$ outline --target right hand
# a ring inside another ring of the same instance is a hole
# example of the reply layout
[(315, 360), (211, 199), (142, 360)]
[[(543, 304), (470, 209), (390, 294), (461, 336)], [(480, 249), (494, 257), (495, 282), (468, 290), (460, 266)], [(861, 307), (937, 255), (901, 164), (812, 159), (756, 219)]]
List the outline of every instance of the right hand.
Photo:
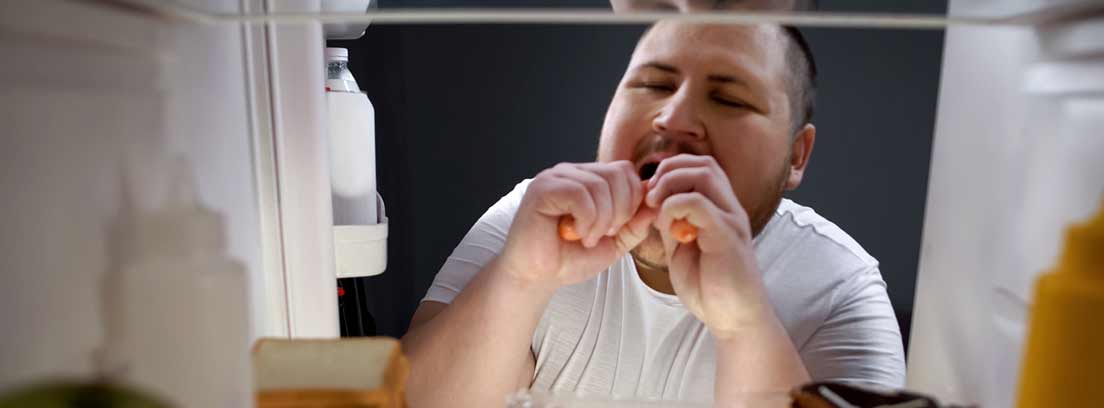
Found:
[[(538, 174), (530, 183), (512, 223), (504, 250), (499, 260), (510, 275), (525, 282), (552, 288), (578, 283), (594, 277), (646, 238), (651, 224), (657, 216), (657, 211), (643, 205), (644, 186), (633, 165), (628, 160), (608, 163), (559, 164)], [(583, 238), (578, 241), (567, 241), (561, 238), (558, 229), (559, 219), (567, 214), (575, 218), (575, 231)]]

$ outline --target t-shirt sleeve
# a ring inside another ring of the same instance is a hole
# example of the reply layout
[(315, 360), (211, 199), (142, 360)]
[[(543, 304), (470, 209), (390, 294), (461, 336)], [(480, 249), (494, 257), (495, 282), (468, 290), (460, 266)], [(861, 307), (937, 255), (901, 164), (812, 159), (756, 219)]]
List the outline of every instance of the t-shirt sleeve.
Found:
[(838, 287), (833, 296), (832, 309), (825, 322), (816, 331), (802, 348), (800, 354), (813, 380), (846, 382), (861, 385), (895, 389), (905, 387), (905, 367), (903, 347), (899, 327), (886, 291), (886, 286), (877, 267), (871, 267), (851, 276)]
[(530, 181), (527, 179), (516, 185), (514, 189), (488, 209), (471, 228), (440, 269), (422, 301), (431, 301), (449, 304), (463, 289), (471, 279), (491, 261), (500, 254), (505, 244), (508, 231)]

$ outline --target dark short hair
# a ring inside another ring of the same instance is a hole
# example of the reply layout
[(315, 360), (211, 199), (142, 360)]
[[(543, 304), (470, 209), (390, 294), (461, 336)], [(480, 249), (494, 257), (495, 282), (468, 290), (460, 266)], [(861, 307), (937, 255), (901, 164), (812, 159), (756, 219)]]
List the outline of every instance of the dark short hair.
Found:
[(786, 63), (788, 67), (788, 81), (792, 128), (795, 133), (803, 126), (812, 122), (815, 106), (815, 101), (817, 82), (817, 69), (812, 50), (799, 29), (793, 26), (782, 26), (782, 31), (787, 40), (787, 49), (785, 55)]

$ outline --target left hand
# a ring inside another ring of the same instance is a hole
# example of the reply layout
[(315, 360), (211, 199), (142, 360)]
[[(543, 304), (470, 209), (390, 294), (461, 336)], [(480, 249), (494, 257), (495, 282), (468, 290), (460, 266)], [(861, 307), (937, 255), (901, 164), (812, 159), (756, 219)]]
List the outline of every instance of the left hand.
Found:
[[(654, 224), (662, 236), (672, 286), (680, 300), (718, 338), (732, 337), (741, 331), (760, 324), (773, 317), (773, 311), (767, 299), (752, 245), (752, 235), (749, 218), (732, 189), (727, 176), (713, 157), (682, 154), (662, 161), (655, 174), (649, 181), (645, 204), (650, 207), (659, 209), (659, 215)], [(697, 241), (681, 245), (671, 234), (671, 224), (677, 219), (685, 219), (698, 229)]]

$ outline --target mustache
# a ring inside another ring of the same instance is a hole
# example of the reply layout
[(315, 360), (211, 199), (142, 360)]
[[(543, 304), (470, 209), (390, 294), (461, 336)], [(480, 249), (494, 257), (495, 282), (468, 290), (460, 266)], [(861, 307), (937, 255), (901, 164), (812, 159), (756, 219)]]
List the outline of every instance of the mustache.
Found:
[(639, 164), (650, 155), (656, 153), (665, 153), (680, 154), (684, 153), (695, 154), (705, 154), (699, 151), (692, 144), (658, 134), (653, 134), (640, 141), (634, 149), (632, 156), (632, 162)]

